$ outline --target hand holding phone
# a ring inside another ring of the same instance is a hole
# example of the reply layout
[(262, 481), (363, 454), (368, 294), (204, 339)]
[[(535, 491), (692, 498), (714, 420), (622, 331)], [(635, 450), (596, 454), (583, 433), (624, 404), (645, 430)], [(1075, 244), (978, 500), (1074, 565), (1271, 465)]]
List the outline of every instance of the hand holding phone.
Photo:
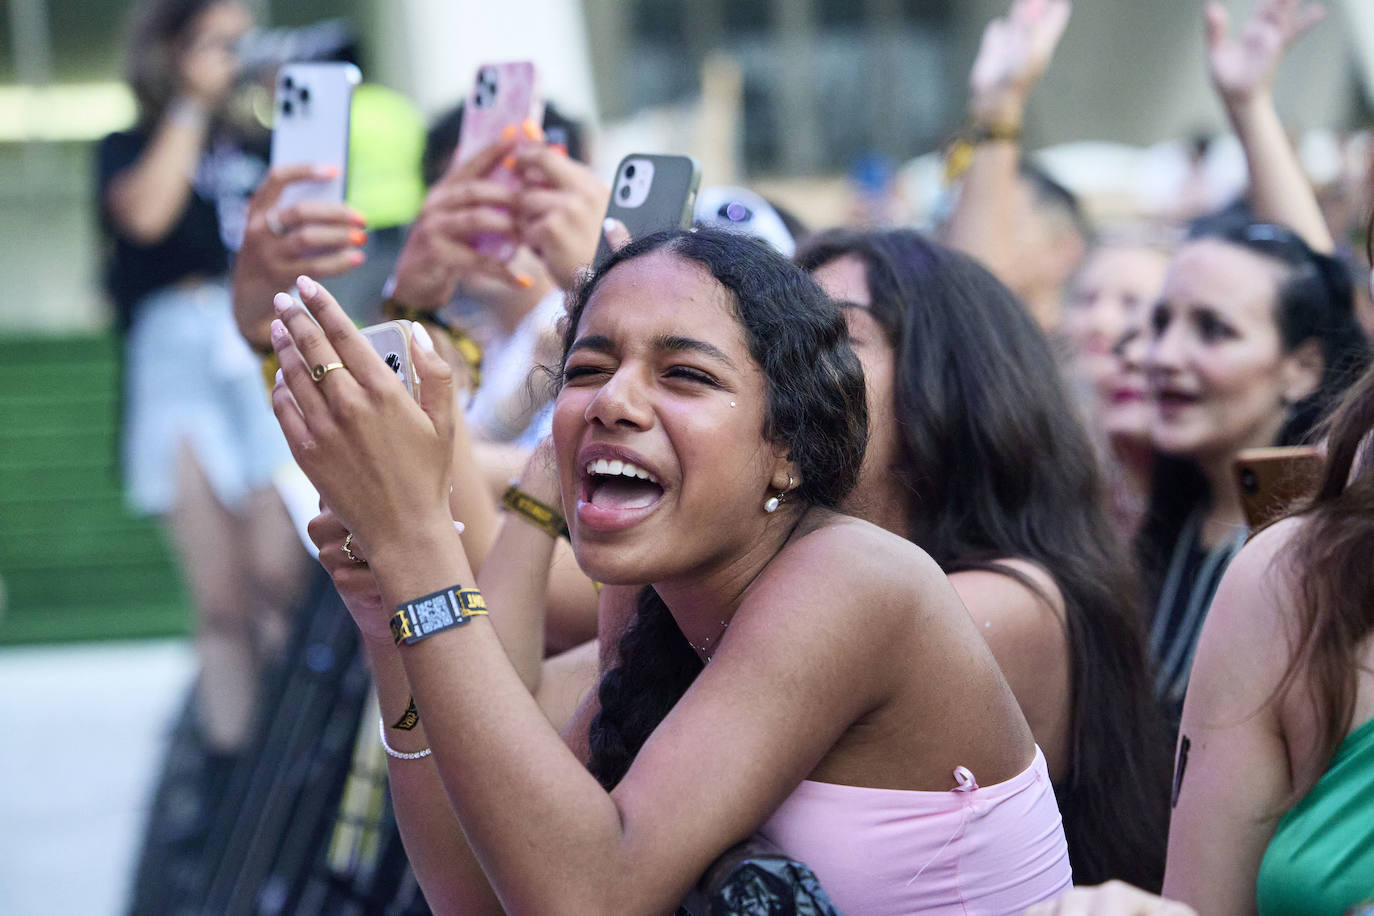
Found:
[(346, 191), (351, 101), (353, 90), (361, 80), (360, 70), (352, 64), (333, 62), (318, 63), (293, 63), (283, 66), (277, 76), (275, 94), (271, 154), (271, 167), (306, 164), (319, 168), (333, 168), (333, 178), (294, 181), (284, 189), (278, 202), (279, 210), (302, 200), (319, 200), (343, 203)]
[[(468, 162), (481, 151), (500, 141), (510, 141), (522, 136), (531, 141), (542, 141), (543, 100), (539, 93), (537, 70), (531, 61), (485, 64), (479, 67), (473, 87), (464, 104), (460, 137), (455, 153), (455, 163)], [(485, 233), (474, 238), (473, 247), (477, 252), (507, 262), (518, 248), (518, 241), (513, 234)], [(513, 190), (519, 189), (520, 181), (510, 161), (502, 161), (484, 177)]]
[[(675, 155), (630, 154), (618, 165), (605, 217), (619, 220), (628, 230), (632, 239), (673, 228), (685, 229), (690, 227), (695, 199), (700, 182), (700, 165), (693, 157)], [(611, 253), (608, 243), (602, 237), (594, 259), (599, 263)]]

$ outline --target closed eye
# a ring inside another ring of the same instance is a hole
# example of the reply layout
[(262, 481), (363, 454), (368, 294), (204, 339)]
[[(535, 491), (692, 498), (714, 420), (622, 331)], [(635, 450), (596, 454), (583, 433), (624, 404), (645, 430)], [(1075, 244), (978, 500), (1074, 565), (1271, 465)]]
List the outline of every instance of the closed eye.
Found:
[(719, 387), (719, 382), (711, 375), (697, 368), (679, 365), (668, 368), (664, 375), (669, 377), (693, 381), (713, 387)]
[(599, 366), (585, 364), (576, 366), (567, 367), (564, 372), (564, 382), (570, 382), (595, 376), (608, 374), (610, 370)]

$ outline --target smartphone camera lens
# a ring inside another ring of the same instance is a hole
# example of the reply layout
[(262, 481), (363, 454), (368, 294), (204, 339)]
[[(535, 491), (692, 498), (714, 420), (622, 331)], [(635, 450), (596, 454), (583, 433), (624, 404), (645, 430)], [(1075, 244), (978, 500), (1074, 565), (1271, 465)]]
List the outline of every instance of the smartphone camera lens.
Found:
[(630, 164), (625, 167), (624, 176), (627, 179), (633, 179), (636, 172), (635, 164)]
[(622, 199), (628, 199), (631, 195), (631, 188), (627, 185), (622, 185), (619, 191), (619, 194)]
[(281, 111), (283, 115), (289, 116), (293, 110), (293, 106), (291, 100), (283, 100), (281, 107)]
[(288, 75), (284, 77), (282, 82), (283, 88), (290, 92), (294, 87), (294, 82), (291, 76)]
[(1258, 491), (1258, 484), (1256, 476), (1253, 470), (1249, 468), (1245, 468), (1241, 472), (1240, 477), (1241, 487), (1245, 494), (1252, 495)]
[(309, 102), (310, 94), (308, 87), (302, 87), (298, 93), (299, 100), (302, 104)]

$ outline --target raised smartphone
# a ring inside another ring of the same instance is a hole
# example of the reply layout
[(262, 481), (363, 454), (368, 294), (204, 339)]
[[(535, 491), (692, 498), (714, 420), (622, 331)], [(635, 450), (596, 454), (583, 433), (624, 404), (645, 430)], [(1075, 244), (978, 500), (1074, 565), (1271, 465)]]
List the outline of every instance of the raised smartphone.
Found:
[(1294, 446), (1246, 449), (1239, 452), (1234, 462), (1234, 469), (1247, 523), (1253, 532), (1282, 516), (1293, 505), (1315, 494), (1320, 483), (1325, 458), (1317, 447), (1311, 446)]
[(321, 166), (335, 166), (338, 170), (335, 178), (323, 181), (296, 181), (283, 189), (278, 206), (285, 207), (302, 200), (344, 201), (346, 191), (351, 99), (354, 87), (362, 80), (359, 69), (350, 63), (325, 62), (321, 63), (289, 63), (280, 68), (276, 80), (271, 148), (272, 167), (305, 163)]
[(411, 333), (408, 321), (392, 320), (364, 328), (360, 331), (373, 348), (389, 367), (393, 370), (408, 392), (418, 401), (419, 397), (419, 382), (415, 375), (410, 346)]
[[(479, 68), (471, 91), (464, 103), (459, 141), (455, 151), (455, 160), (460, 163), (469, 160), (482, 150), (501, 139), (523, 133), (528, 140), (539, 139), (543, 134), (537, 131), (543, 120), (544, 103), (539, 91), (537, 70), (531, 61), (484, 64)], [(510, 260), (517, 247), (517, 240), (509, 235), (488, 232), (474, 239), (474, 249), (502, 261)], [(505, 163), (500, 163), (486, 178), (513, 188), (519, 187), (519, 179)]]
[[(622, 159), (616, 170), (606, 217), (622, 221), (633, 240), (663, 230), (690, 227), (695, 199), (700, 182), (700, 165), (693, 157), (679, 155), (631, 154)], [(599, 243), (595, 259), (598, 264), (611, 252), (603, 234)]]

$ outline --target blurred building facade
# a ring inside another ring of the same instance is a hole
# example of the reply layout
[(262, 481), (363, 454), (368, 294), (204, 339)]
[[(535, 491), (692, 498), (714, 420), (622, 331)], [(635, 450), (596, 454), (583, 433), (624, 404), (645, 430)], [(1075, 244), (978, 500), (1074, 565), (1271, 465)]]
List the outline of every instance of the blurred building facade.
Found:
[[(1006, 10), (1004, 0), (527, 0), (254, 0), (263, 23), (290, 27), (337, 16), (358, 29), (367, 77), (400, 90), (432, 115), (459, 98), (479, 61), (527, 56), (539, 62), (549, 98), (601, 128), (598, 166), (608, 172), (620, 155), (648, 144), (690, 150), (704, 158), (707, 183), (782, 178), (855, 175), (862, 179), (874, 161), (898, 163), (937, 147), (963, 120), (968, 70), (986, 20)], [(0, 223), (0, 272), (10, 287), (0, 305), (0, 330), (98, 327), (106, 320), (98, 280), (99, 242), (91, 199), (91, 141), (132, 117), (132, 104), (119, 86), (128, 0), (9, 0), (0, 29)], [(1079, 3), (1054, 65), (1032, 102), (1026, 134), (1029, 146), (1095, 138), (1138, 145), (1226, 129), (1203, 72), (1200, 11), (1194, 4), (1095, 0)], [(1293, 51), (1279, 86), (1279, 107), (1291, 129), (1356, 126), (1367, 118), (1374, 53), (1374, 5), (1365, 0), (1331, 0), (1331, 16)], [(1236, 15), (1243, 15), (1251, 0), (1229, 0)]]

